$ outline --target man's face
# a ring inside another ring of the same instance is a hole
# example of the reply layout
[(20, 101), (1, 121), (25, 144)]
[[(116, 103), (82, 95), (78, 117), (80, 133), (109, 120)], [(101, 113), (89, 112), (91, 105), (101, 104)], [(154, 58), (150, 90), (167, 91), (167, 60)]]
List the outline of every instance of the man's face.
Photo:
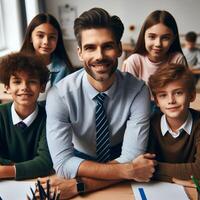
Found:
[(87, 72), (89, 76), (90, 82), (93, 86), (93, 83), (100, 82), (103, 84), (108, 82), (113, 79), (118, 63), (118, 57), (121, 56), (121, 44), (117, 44), (111, 30), (104, 28), (100, 28), (96, 29), (91, 29), (83, 30), (81, 34), (81, 47), (78, 48), (78, 53), (80, 60), (84, 63), (84, 67)]

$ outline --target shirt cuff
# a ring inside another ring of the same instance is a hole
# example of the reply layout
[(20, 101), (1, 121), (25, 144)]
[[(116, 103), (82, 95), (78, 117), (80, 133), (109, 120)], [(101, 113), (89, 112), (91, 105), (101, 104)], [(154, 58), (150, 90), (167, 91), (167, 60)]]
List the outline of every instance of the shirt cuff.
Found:
[(65, 163), (64, 168), (64, 174), (65, 178), (71, 179), (76, 177), (78, 170), (79, 167), (82, 161), (83, 163), (84, 159), (76, 157), (73, 157), (71, 158)]

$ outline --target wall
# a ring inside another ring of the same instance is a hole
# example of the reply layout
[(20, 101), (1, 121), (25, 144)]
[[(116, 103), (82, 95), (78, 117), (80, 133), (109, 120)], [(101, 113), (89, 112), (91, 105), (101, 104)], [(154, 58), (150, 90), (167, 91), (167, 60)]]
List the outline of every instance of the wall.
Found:
[[(93, 7), (101, 7), (105, 9), (113, 15), (118, 15), (124, 23), (125, 27), (125, 31), (123, 41), (128, 41), (133, 33), (134, 38), (136, 39), (139, 31), (143, 22), (148, 14), (153, 11), (157, 9), (164, 9), (169, 11), (175, 18), (179, 27), (179, 31), (182, 35), (188, 31), (193, 30), (200, 33), (200, 25), (199, 21), (200, 17), (200, 0), (56, 0), (58, 1), (50, 0), (46, 0), (46, 5), (47, 11), (53, 14), (58, 18), (58, 6), (67, 4), (77, 7), (77, 14), (80, 15), (84, 11), (89, 9)], [(129, 30), (129, 25), (134, 24), (136, 28), (132, 34)]]
[[(200, 0), (56, 0), (58, 1), (52, 0), (45, 0), (46, 4), (47, 11), (55, 16), (59, 19), (58, 6), (68, 4), (77, 8), (77, 14), (78, 16), (84, 11), (89, 9), (93, 7), (101, 7), (105, 9), (112, 15), (118, 15), (123, 22), (125, 27), (125, 31), (122, 40), (124, 42), (130, 42), (131, 37), (136, 40), (141, 27), (143, 22), (148, 14), (153, 11), (157, 9), (163, 9), (169, 11), (175, 18), (177, 22), (180, 34), (184, 34), (187, 32), (193, 30), (200, 34), (200, 25), (199, 21), (200, 17)], [(133, 24), (135, 27), (135, 32), (129, 32), (129, 26)]]

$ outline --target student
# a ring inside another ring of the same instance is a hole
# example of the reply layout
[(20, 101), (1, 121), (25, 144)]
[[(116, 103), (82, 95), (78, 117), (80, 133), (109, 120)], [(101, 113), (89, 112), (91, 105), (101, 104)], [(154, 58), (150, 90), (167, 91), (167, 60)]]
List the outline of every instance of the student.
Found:
[(40, 176), (44, 176), (49, 175), (52, 171), (52, 164), (46, 140), (46, 133), (45, 129), (46, 119), (45, 109), (38, 105), (37, 104), (37, 100), (39, 93), (44, 91), (47, 80), (49, 76), (49, 72), (44, 63), (36, 56), (27, 55), (23, 53), (13, 53), (0, 59), (0, 81), (5, 84), (6, 91), (13, 97), (13, 102), (0, 105), (0, 179), (8, 179), (13, 178), (17, 180), (34, 178)]
[(179, 37), (178, 28), (175, 20), (173, 16), (168, 12), (164, 10), (156, 10), (149, 15), (146, 19), (141, 29), (133, 54), (125, 60), (123, 64), (122, 71), (131, 73), (132, 74), (140, 79), (144, 80), (148, 85), (149, 76), (155, 72), (157, 68), (167, 65), (170, 63), (177, 63), (186, 65), (186, 61), (183, 55), (181, 48)]
[(196, 33), (191, 31), (192, 32), (188, 32), (185, 36), (185, 38), (183, 52), (185, 56), (189, 67), (193, 69), (200, 69), (200, 49), (196, 47), (197, 34)]
[(40, 13), (34, 17), (27, 28), (23, 44), (21, 48), (21, 52), (25, 52), (32, 53), (43, 56), (45, 60), (47, 67), (50, 72), (50, 79), (47, 84), (46, 88), (45, 93), (41, 94), (39, 98), (40, 101), (46, 100), (46, 94), (50, 87), (56, 83), (64, 77), (74, 71), (74, 70), (65, 49), (63, 40), (62, 36), (62, 32), (59, 24), (55, 17), (49, 14), (45, 13)]
[(120, 41), (123, 33), (124, 27), (118, 16), (110, 16), (104, 9), (98, 8), (94, 8), (81, 14), (75, 21), (74, 26), (74, 30), (78, 43), (78, 54), (80, 59), (84, 65), (84, 69), (74, 73), (68, 76), (52, 87), (48, 94), (46, 107), (47, 113), (47, 139), (50, 151), (56, 172), (59, 176), (72, 179), (57, 179), (51, 185), (60, 187), (62, 199), (63, 198), (99, 189), (108, 186), (125, 179), (129, 179), (137, 181), (149, 181), (154, 171), (154, 155), (149, 154), (145, 154), (148, 137), (150, 109), (149, 104), (149, 92), (147, 87), (144, 82), (137, 79), (127, 73), (123, 73), (117, 70), (118, 60), (122, 52), (121, 43)]
[(196, 96), (195, 83), (195, 79), (187, 67), (180, 64), (169, 64), (158, 69), (149, 79), (149, 86), (156, 102), (163, 114), (159, 113), (154, 114), (151, 119), (150, 131), (148, 148), (148, 152), (155, 153), (158, 164), (154, 177), (155, 179), (163, 181), (170, 181), (171, 183), (173, 177), (179, 179), (189, 179), (192, 174), (199, 179), (200, 177), (200, 112), (189, 108), (190, 102), (194, 101)]

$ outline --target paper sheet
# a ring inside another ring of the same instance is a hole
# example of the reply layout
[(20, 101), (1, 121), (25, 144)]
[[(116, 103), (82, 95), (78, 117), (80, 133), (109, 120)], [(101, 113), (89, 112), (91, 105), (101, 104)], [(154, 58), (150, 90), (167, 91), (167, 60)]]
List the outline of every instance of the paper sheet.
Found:
[(31, 198), (32, 196), (30, 191), (30, 187), (32, 187), (33, 191), (35, 188), (35, 181), (16, 181), (12, 180), (6, 181), (2, 180), (4, 181), (0, 181), (0, 197), (4, 200), (27, 200), (27, 199), (26, 195), (28, 194)]
[(139, 193), (139, 188), (143, 188), (143, 190), (147, 200), (187, 200), (189, 199), (186, 194), (184, 190), (184, 187), (176, 184), (161, 182), (152, 182), (148, 183), (140, 183), (142, 184), (136, 183), (132, 183), (131, 185), (135, 198), (135, 200), (143, 200), (146, 198), (142, 198), (140, 192)]

